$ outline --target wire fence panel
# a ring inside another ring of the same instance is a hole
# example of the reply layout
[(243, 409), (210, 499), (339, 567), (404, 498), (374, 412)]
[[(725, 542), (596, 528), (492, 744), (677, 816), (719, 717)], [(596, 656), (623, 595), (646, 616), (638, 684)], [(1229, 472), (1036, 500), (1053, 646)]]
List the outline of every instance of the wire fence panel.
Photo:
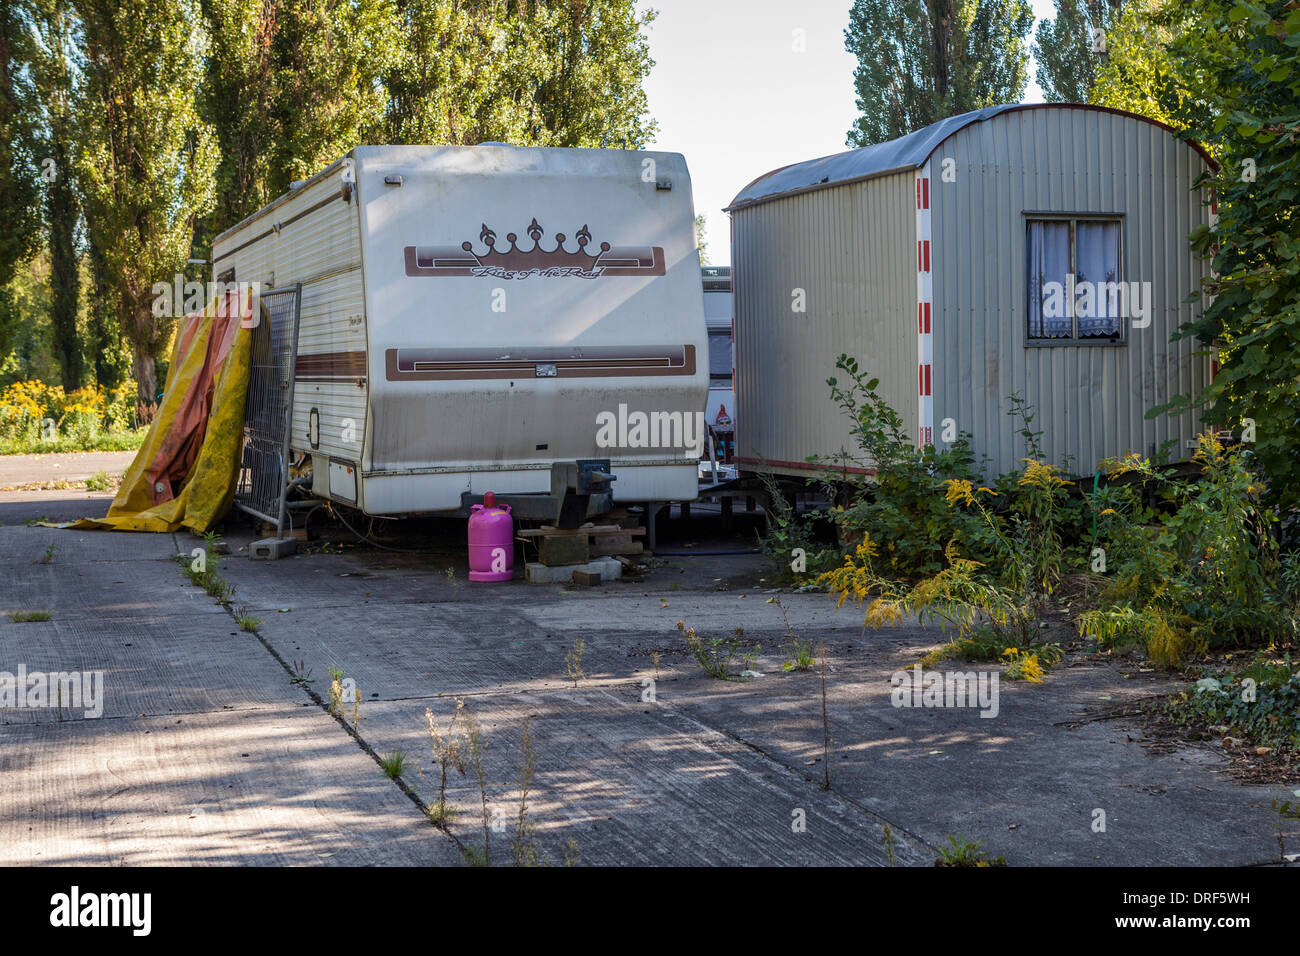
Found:
[(277, 537), (283, 537), (286, 497), (289, 479), (289, 444), (301, 295), (299, 284), (292, 287), (260, 293), (257, 324), (253, 327), (250, 376), (247, 395), (241, 464), (234, 505), (247, 513), (275, 525)]

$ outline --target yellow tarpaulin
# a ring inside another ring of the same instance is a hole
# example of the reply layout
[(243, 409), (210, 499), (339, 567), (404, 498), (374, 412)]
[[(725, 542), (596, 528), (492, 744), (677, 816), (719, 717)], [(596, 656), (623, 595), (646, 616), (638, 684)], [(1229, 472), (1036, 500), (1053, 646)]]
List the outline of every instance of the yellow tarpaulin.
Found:
[(99, 519), (84, 519), (60, 526), (65, 528), (172, 532), (184, 526), (199, 534), (208, 530), (225, 514), (232, 502), (239, 472), (252, 337), (248, 321), (251, 302), (236, 292), (216, 299), (202, 314), (189, 315), (174, 345), (165, 390), (146, 440), (126, 473), (106, 517)]

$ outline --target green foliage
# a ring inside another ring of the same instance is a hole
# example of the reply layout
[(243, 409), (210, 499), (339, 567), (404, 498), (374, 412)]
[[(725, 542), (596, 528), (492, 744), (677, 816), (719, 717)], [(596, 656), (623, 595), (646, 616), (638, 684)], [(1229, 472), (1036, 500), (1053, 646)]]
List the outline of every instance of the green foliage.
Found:
[(153, 314), (153, 285), (183, 270), (189, 257), (196, 219), (211, 208), (218, 147), (212, 129), (198, 116), (196, 100), (205, 38), (195, 0), (74, 0), (84, 38), (83, 79), (76, 105), (77, 148), (74, 159), (88, 233), (102, 254), (106, 278), (120, 328), (132, 347), (139, 400), (151, 404), (157, 392), (156, 360), (166, 348), (176, 320)]
[(638, 12), (632, 0), (541, 0), (523, 5), (480, 0), (452, 4), (438, 0), (406, 0), (397, 4), (403, 29), (398, 52), (384, 78), (389, 97), (383, 132), (387, 142), (465, 144), (493, 141), (540, 146), (642, 148), (654, 132), (642, 83), (653, 65), (644, 33), (654, 17), (653, 11)]
[(841, 354), (835, 366), (848, 377), (843, 384), (836, 376), (826, 380), (833, 400), (850, 422), (850, 435), (857, 448), (809, 460), (824, 467), (823, 479), (832, 495), (848, 502), (831, 509), (844, 541), (855, 542), (868, 535), (879, 546), (890, 574), (901, 577), (936, 573), (945, 566), (945, 550), (952, 539), (971, 545), (974, 552), (984, 551), (985, 530), (965, 514), (946, 507), (943, 488), (948, 478), (977, 480), (968, 437), (964, 432), (950, 448), (941, 451), (932, 446), (917, 449), (901, 417), (876, 390), (880, 381), (861, 369), (853, 357)]
[(405, 768), (406, 754), (400, 750), (394, 750), (380, 760), (381, 766), (385, 773), (390, 779), (394, 779), (400, 776)]
[(40, 157), (47, 245), (51, 269), (50, 280), (51, 303), (50, 322), (54, 351), (58, 359), (63, 387), (70, 390), (84, 384), (84, 363), (78, 334), (80, 257), (76, 240), (80, 215), (71, 161), (74, 138), (73, 104), (77, 45), (77, 24), (71, 8), (71, 0), (26, 0), (33, 41), (28, 66), (34, 89), (38, 128), (36, 152)]
[[(815, 575), (834, 566), (838, 558), (836, 549), (820, 545), (816, 537), (816, 524), (824, 518), (820, 513), (799, 514), (794, 504), (772, 474), (759, 471), (758, 476), (765, 489), (766, 497), (764, 510), (766, 518), (765, 532), (761, 542), (762, 552), (772, 563), (773, 570), (781, 580), (802, 581), (807, 574)], [(803, 553), (804, 572), (795, 570), (795, 557), (797, 550)]]
[(1165, 706), (1166, 715), (1182, 726), (1204, 730), (1214, 727), (1219, 732), (1243, 738), (1251, 743), (1278, 748), (1300, 749), (1300, 671), (1292, 664), (1289, 655), (1282, 662), (1263, 658), (1244, 669), (1235, 669), (1217, 678), (1206, 678), (1170, 699)]
[(0, 3), (0, 198), (0, 300), (0, 357), (8, 353), (21, 325), (9, 285), (19, 268), (36, 250), (39, 236), (40, 212), (36, 172), (40, 157), (36, 156), (35, 94), (29, 75), (23, 69), (24, 61), (31, 57), (34, 40), (19, 3)]
[(309, 684), (314, 682), (314, 678), (311, 677), (312, 669), (306, 666), (304, 661), (293, 661), (292, 668), (293, 675), (290, 680), (291, 684), (305, 688)]
[(762, 649), (757, 645), (749, 650), (744, 650), (745, 645), (743, 628), (736, 628), (733, 637), (706, 639), (698, 636), (694, 628), (688, 628), (680, 621), (675, 625), (684, 638), (690, 651), (706, 674), (716, 679), (738, 682), (743, 682), (751, 678), (732, 670), (732, 662), (738, 655), (743, 665), (741, 671), (751, 669), (755, 657)]
[(1218, 346), (1221, 371), (1196, 401), (1207, 423), (1237, 430), (1250, 418), (1256, 434), (1251, 450), (1268, 482), (1269, 502), (1286, 510), (1300, 505), (1300, 317), (1300, 217), (1295, 214), (1300, 191), (1300, 44), (1300, 10), (1292, 3), (1233, 4), (1224, 0), (1207, 0), (1188, 11), (1189, 23), (1169, 48), (1184, 78), (1195, 84), (1179, 105), (1178, 123), (1211, 148), (1221, 167), (1206, 180), (1216, 190), (1220, 216), (1214, 232), (1192, 236), (1195, 246), (1212, 254), (1214, 274), (1204, 291), (1215, 299), (1185, 333)]
[(810, 670), (816, 662), (812, 641), (801, 639), (794, 631), (789, 621), (788, 613), (779, 596), (767, 599), (767, 603), (775, 604), (781, 613), (787, 637), (790, 642), (792, 659), (782, 664), (782, 672), (801, 671)]
[(0, 389), (0, 454), (87, 450), (121, 450), (139, 448), (146, 430), (131, 428), (133, 389), (132, 385), (109, 390), (87, 387), (65, 394), (62, 388), (37, 381), (18, 381)]
[(948, 835), (949, 846), (940, 846), (936, 865), (952, 867), (975, 867), (1006, 866), (1004, 857), (990, 858), (982, 848), (982, 841), (967, 841), (959, 834), (956, 836)]
[(854, 0), (845, 34), (845, 47), (859, 61), (853, 76), (860, 115), (846, 137), (849, 147), (864, 146), (897, 138), (945, 117), (996, 104), (1019, 101), (1027, 85), (1028, 37), (1035, 20), (1028, 0)]
[(398, 63), (402, 36), (397, 7), (445, 7), (449, 4), (395, 4), (390, 0), (200, 0), (202, 20), (210, 37), (200, 101), (202, 115), (216, 132), (221, 160), (215, 172), (215, 206), (207, 232), (214, 236), (288, 190), (291, 181), (307, 179), (356, 145), (373, 139), (370, 131), (382, 125), (387, 101), (381, 78)]
[(832, 399), (848, 419), (856, 450), (810, 459), (823, 467), (822, 479), (831, 494), (847, 502), (831, 509), (844, 541), (855, 542), (868, 536), (880, 553), (882, 573), (905, 580), (938, 573), (948, 566), (947, 553), (951, 543), (1014, 589), (1023, 590), (1031, 580), (1040, 591), (1050, 592), (1068, 563), (1081, 562), (1081, 555), (1065, 558), (1063, 544), (1069, 535), (1081, 536), (1085, 522), (1085, 505), (1070, 495), (1056, 468), (1043, 464), (1032, 411), (1018, 395), (1010, 395), (1008, 415), (1018, 421), (1027, 454), (1025, 469), (997, 477), (993, 488), (976, 487), (982, 479), (975, 464), (968, 434), (962, 433), (947, 449), (915, 446), (900, 415), (878, 394), (878, 379), (868, 376), (853, 358), (841, 354), (836, 367), (848, 376), (847, 383), (833, 377), (827, 380)]
[[(1032, 51), (1037, 65), (1036, 78), (1047, 102), (1091, 103), (1097, 70), (1109, 59), (1109, 34), (1111, 25), (1117, 18), (1126, 0), (1055, 0), (1056, 17), (1038, 22)], [(1093, 31), (1100, 29), (1107, 35), (1106, 52), (1094, 51)]]
[(1175, 115), (1179, 100), (1187, 96), (1189, 91), (1184, 79), (1179, 76), (1180, 65), (1170, 53), (1169, 44), (1182, 28), (1183, 10), (1187, 5), (1178, 0), (1126, 0), (1118, 17), (1111, 16), (1107, 35), (1107, 54), (1096, 69), (1090, 101), (1108, 107), (1123, 109), (1170, 124), (1176, 124)]
[(52, 612), (48, 611), (32, 611), (28, 612), (12, 612), (9, 616), (12, 622), (16, 623), (35, 622), (44, 622), (52, 619)]
[[(120, 383), (129, 361), (143, 406), (155, 401), (176, 320), (152, 314), (154, 283), (210, 278), (201, 263), (214, 236), (361, 143), (467, 144), (491, 140), (536, 146), (642, 148), (655, 134), (642, 84), (653, 65), (645, 33), (655, 14), (629, 0), (95, 0), (13, 0), (0, 11), (0, 247), (0, 383), (38, 378), (73, 390), (89, 377), (106, 388)], [(43, 176), (45, 159), (53, 160), (54, 178)]]
[[(999, 478), (1000, 492), (977, 486), (971, 477), (945, 477), (929, 466), (943, 453), (915, 449), (906, 438), (901, 419), (876, 392), (877, 380), (866, 380), (854, 360), (841, 356), (838, 366), (850, 375), (851, 383), (843, 389), (831, 378), (832, 395), (853, 423), (851, 431), (863, 455), (876, 465), (876, 495), (860, 495), (837, 513), (838, 520), (860, 538), (854, 553), (846, 556), (842, 565), (819, 578), (843, 603), (850, 597), (866, 610), (866, 627), (895, 626), (914, 616), (921, 624), (936, 623), (956, 638), (923, 659), (927, 667), (951, 655), (1000, 660), (1015, 652), (1007, 664), (1012, 679), (1038, 680), (1060, 655), (1038, 641), (1038, 621), (1045, 601), (1060, 580), (1063, 561), (1062, 517), (1068, 497), (1057, 468), (1043, 463), (1031, 411), (1014, 395), (1010, 414), (1019, 419), (1028, 452), (1022, 472)], [(966, 448), (944, 462), (952, 469), (973, 476)], [(941, 566), (911, 564), (923, 550), (943, 548)], [(877, 534), (890, 546), (888, 570), (876, 568), (881, 552)], [(978, 551), (982, 559), (962, 556), (963, 544)], [(932, 523), (917, 525), (917, 513), (933, 515)], [(1000, 497), (1007, 511), (998, 515), (991, 504)]]
[(216, 552), (217, 536), (215, 532), (208, 532), (203, 535), (204, 543), (202, 560), (187, 554), (178, 554), (174, 557), (182, 571), (190, 581), (223, 604), (234, 595), (235, 589), (220, 574), (220, 557)]
[[(1296, 557), (1279, 558), (1275, 513), (1266, 505), (1264, 485), (1254, 471), (1250, 454), (1239, 448), (1227, 448), (1211, 431), (1200, 436), (1194, 458), (1203, 471), (1196, 481), (1172, 477), (1138, 454), (1106, 463), (1111, 477), (1133, 476), (1142, 483), (1113, 487), (1099, 516), (1099, 540), (1114, 559), (1114, 580), (1102, 594), (1103, 605), (1079, 617), (1079, 631), (1110, 647), (1142, 641), (1155, 664), (1172, 667), (1207, 649), (1261, 645), (1296, 635), (1295, 581), (1300, 580)], [(1159, 496), (1162, 515), (1140, 502), (1144, 488)]]
[(1207, 203), (1212, 192), (1218, 203), (1218, 223), (1212, 230), (1200, 225), (1189, 235), (1193, 248), (1212, 258), (1213, 275), (1204, 284), (1203, 295), (1215, 297), (1176, 337), (1194, 336), (1217, 354), (1220, 373), (1199, 395), (1182, 394), (1147, 415), (1198, 412), (1205, 423), (1236, 431), (1254, 424), (1252, 449), (1268, 482), (1270, 503), (1288, 511), (1300, 503), (1300, 454), (1296, 446), (1300, 404), (1300, 222), (1294, 211), (1300, 191), (1300, 152), (1294, 142), (1300, 130), (1300, 11), (1290, 2), (1239, 3), (1234, 0), (1203, 0), (1193, 5), (1172, 0), (1133, 0), (1114, 31), (1111, 60), (1098, 78), (1099, 103), (1137, 111), (1167, 122), (1207, 148), (1219, 166), (1196, 183)]

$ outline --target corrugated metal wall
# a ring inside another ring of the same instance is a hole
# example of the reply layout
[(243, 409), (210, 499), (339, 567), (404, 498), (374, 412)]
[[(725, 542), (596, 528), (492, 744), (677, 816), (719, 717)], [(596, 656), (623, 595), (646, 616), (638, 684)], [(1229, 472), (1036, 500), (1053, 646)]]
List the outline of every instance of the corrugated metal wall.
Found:
[[(1185, 457), (1184, 445), (1197, 431), (1194, 415), (1144, 420), (1145, 411), (1180, 393), (1197, 393), (1209, 380), (1209, 359), (1194, 340), (1170, 344), (1170, 335), (1201, 306), (1184, 301), (1207, 272), (1207, 264), (1191, 252), (1185, 239), (1194, 225), (1208, 221), (1208, 209), (1189, 187), (1206, 166), (1200, 154), (1165, 130), (1134, 118), (1086, 109), (1035, 109), (1010, 112), (967, 127), (945, 141), (931, 157), (934, 290), (934, 417), (937, 440), (943, 418), (954, 418), (958, 429), (972, 432), (977, 453), (990, 455), (995, 473), (1014, 468), (1025, 448), (1008, 416), (1007, 394), (1017, 391), (1035, 407), (1044, 452), (1057, 465), (1072, 455), (1075, 473), (1089, 473), (1102, 458), (1131, 450), (1149, 453), (1170, 437), (1178, 441), (1175, 457)], [(1128, 329), (1124, 345), (1027, 347), (1025, 211), (1121, 213), (1121, 280), (1151, 282), (1153, 302), (1151, 325), (1144, 329)], [(944, 183), (940, 174), (947, 158), (955, 161), (956, 182)]]
[[(810, 454), (830, 454), (850, 445), (848, 422), (831, 402), (825, 380), (835, 374), (835, 359), (846, 351), (881, 381), (880, 388), (915, 432), (917, 377), (915, 210), (915, 174), (907, 172), (770, 201), (734, 211), (732, 254), (735, 319), (737, 453), (751, 471), (762, 458), (776, 471), (807, 475), (798, 465)], [(791, 311), (795, 289), (806, 292), (806, 313)]]
[[(287, 200), (219, 238), (214, 244), (214, 276), (234, 267), (236, 280), (283, 288), (303, 281), (298, 356), (357, 353), (364, 355), (366, 348), (366, 319), (357, 198), (347, 203), (339, 197), (232, 254), (226, 254), (268, 230), (273, 223), (283, 223), (340, 193), (338, 170), (333, 168), (296, 191)], [(368, 388), (358, 386), (356, 378), (314, 382), (303, 378), (300, 369), (292, 416), (292, 447), (297, 451), (359, 463), (364, 449)], [(313, 450), (308, 443), (309, 416), (312, 407), (319, 409), (319, 447)]]

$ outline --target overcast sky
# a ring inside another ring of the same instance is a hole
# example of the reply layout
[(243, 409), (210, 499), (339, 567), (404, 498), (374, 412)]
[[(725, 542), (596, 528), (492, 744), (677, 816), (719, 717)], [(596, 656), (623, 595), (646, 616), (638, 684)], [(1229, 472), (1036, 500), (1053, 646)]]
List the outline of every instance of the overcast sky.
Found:
[[(691, 171), (696, 211), (705, 213), (708, 256), (713, 265), (730, 262), (728, 217), (720, 211), (749, 181), (776, 167), (845, 150), (845, 137), (856, 116), (852, 75), (856, 60), (845, 51), (843, 37), (852, 0), (638, 0), (638, 6), (659, 11), (649, 33), (650, 52), (657, 64), (645, 84), (651, 113), (660, 126), (652, 148), (683, 153)], [(1032, 63), (1024, 102), (1042, 102)], [(1037, 18), (1054, 16), (1053, 0), (1030, 0)]]

